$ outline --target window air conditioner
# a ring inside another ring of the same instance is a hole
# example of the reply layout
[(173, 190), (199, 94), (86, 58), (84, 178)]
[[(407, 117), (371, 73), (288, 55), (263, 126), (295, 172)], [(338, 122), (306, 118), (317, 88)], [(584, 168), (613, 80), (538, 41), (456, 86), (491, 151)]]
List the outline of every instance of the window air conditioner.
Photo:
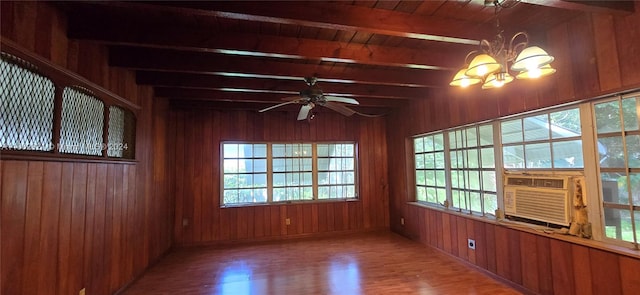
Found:
[(566, 226), (570, 225), (570, 206), (571, 196), (570, 192), (572, 187), (569, 177), (564, 177), (550, 176), (552, 177), (539, 176), (507, 175), (505, 179), (504, 195), (505, 215), (519, 217), (542, 222)]

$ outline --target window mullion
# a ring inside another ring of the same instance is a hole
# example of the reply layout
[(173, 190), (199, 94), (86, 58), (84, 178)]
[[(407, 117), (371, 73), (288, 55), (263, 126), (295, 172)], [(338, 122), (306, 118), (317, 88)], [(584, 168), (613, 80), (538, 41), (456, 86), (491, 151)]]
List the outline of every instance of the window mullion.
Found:
[[(445, 186), (446, 198), (445, 207), (449, 207), (453, 204), (452, 200), (451, 171), (450, 143), (449, 136), (449, 132), (442, 132), (443, 136), (444, 154), (445, 170), (444, 168), (445, 176)], [(434, 176), (436, 177), (436, 181), (435, 186), (438, 187), (437, 180), (437, 167), (434, 170)], [(434, 153), (434, 160), (435, 158), (435, 151)], [(437, 202), (437, 196), (436, 199)]]
[(269, 203), (273, 202), (273, 163), (272, 146), (271, 142), (266, 144), (267, 152), (266, 150), (267, 162), (267, 203)]
[(319, 198), (318, 177), (318, 159), (317, 144), (313, 142), (312, 147), (312, 186), (313, 200), (318, 200)]

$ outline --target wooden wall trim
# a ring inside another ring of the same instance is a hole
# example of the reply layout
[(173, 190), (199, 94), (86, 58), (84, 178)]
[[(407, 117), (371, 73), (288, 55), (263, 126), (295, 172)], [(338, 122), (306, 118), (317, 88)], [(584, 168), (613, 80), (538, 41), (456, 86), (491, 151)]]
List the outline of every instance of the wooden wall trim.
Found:
[(16, 43), (10, 40), (0, 36), (0, 43), (3, 51), (20, 58), (36, 66), (41, 74), (52, 80), (56, 84), (62, 84), (62, 86), (81, 86), (91, 91), (104, 102), (106, 106), (115, 105), (120, 106), (135, 112), (139, 111), (141, 107), (118, 95), (66, 69), (54, 64), (48, 60), (22, 47)]

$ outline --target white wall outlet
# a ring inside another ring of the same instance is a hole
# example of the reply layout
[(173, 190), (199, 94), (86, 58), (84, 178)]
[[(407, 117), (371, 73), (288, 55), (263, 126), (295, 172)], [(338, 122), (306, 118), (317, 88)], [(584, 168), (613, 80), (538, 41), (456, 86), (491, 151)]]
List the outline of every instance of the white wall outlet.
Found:
[(471, 239), (468, 239), (468, 248), (474, 250), (475, 250), (476, 246), (476, 244), (475, 240)]
[(405, 221), (403, 217), (401, 217), (400, 220), (401, 225), (404, 225), (405, 223)]
[(292, 224), (291, 223), (291, 222), (290, 218), (286, 218), (285, 220), (285, 224), (288, 225)]

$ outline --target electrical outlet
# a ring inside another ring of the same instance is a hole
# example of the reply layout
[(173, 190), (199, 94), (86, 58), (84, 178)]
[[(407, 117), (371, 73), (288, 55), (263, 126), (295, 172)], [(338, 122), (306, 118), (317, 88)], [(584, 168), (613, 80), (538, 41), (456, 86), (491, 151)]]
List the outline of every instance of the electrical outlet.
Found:
[(78, 295), (86, 295), (86, 292), (85, 288), (83, 288), (79, 291)]
[(476, 246), (476, 244), (475, 240), (471, 239), (468, 239), (468, 248), (474, 250), (475, 250)]
[(187, 218), (183, 218), (182, 224), (184, 228), (185, 227), (189, 225), (189, 219)]
[(285, 224), (288, 225), (292, 224), (291, 223), (291, 222), (290, 218), (286, 218), (285, 220)]
[(400, 218), (400, 222), (402, 226), (403, 224), (404, 226), (405, 222), (404, 218)]

